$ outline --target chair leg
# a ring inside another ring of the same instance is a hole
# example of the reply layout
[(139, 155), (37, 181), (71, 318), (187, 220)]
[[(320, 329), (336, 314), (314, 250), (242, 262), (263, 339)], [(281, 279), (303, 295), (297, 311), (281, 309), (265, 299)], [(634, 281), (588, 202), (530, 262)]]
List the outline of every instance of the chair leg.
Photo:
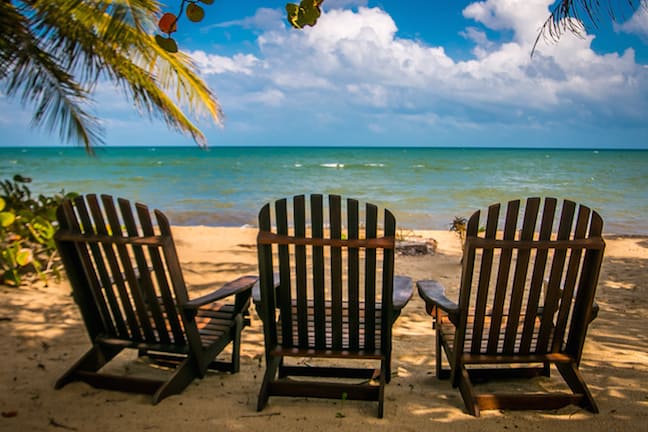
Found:
[(392, 372), (391, 369), (391, 352), (389, 352), (386, 357), (386, 362), (382, 364), (381, 365), (381, 374), (385, 373), (385, 382), (390, 384)]
[(467, 369), (462, 365), (457, 365), (457, 372), (456, 376), (458, 380), (458, 386), (468, 413), (476, 417), (480, 417), (480, 409)]
[(599, 411), (597, 404), (595, 402), (591, 393), (578, 369), (577, 365), (573, 363), (559, 363), (555, 365), (565, 381), (573, 392), (573, 393), (583, 395), (581, 406), (594, 413), (598, 413)]
[(100, 369), (124, 349), (120, 347), (108, 347), (96, 345), (89, 350), (71, 367), (55, 382), (55, 389), (59, 389), (71, 382), (76, 380), (77, 372), (96, 372)]
[(442, 368), (442, 345), (441, 340), (442, 336), (437, 325), (436, 336), (436, 375), (438, 379), (443, 379)]
[(281, 362), (283, 358), (281, 357), (266, 356), (266, 370), (264, 376), (263, 382), (259, 393), (257, 407), (257, 411), (261, 411), (267, 403), (269, 396), (269, 386), (272, 381), (274, 381), (277, 371)]
[(163, 399), (169, 396), (180, 393), (198, 376), (199, 376), (196, 364), (193, 358), (190, 356), (181, 362), (177, 367), (170, 378), (162, 385), (160, 387), (153, 396), (153, 404), (155, 405)]
[(546, 377), (550, 377), (551, 375), (551, 365), (549, 362), (545, 362), (543, 366), (543, 373), (542, 375)]
[(381, 360), (381, 369), (379, 383), (380, 386), (378, 398), (378, 418), (383, 418), (384, 412), (384, 391), (388, 376), (387, 373), (389, 373), (389, 357), (386, 359)]
[(240, 370), (240, 358), (241, 336), (242, 330), (244, 325), (243, 318), (240, 314), (235, 317), (235, 325), (233, 329), (232, 340), (232, 360), (231, 373), (238, 373)]

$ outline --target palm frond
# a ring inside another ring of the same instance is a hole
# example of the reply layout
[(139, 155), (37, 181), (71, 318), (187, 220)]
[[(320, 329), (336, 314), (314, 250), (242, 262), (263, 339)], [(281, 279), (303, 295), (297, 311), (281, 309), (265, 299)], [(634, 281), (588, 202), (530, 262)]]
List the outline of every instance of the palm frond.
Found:
[(33, 33), (28, 20), (15, 12), (13, 25), (5, 27), (7, 38), (15, 44), (12, 53), (2, 58), (8, 62), (3, 79), (7, 95), (18, 97), (24, 106), (34, 106), (33, 125), (53, 129), (59, 126), (59, 134), (62, 140), (82, 142), (88, 151), (101, 139), (101, 129), (98, 120), (83, 109), (80, 102), (88, 99), (88, 94), (81, 88), (72, 75), (62, 68), (56, 58), (39, 46), (39, 37)]
[(544, 23), (537, 37), (532, 49), (532, 55), (541, 39), (557, 42), (564, 33), (571, 33), (583, 37), (588, 27), (587, 23), (594, 28), (598, 28), (601, 18), (601, 13), (605, 13), (614, 21), (626, 18), (638, 8), (645, 8), (648, 14), (648, 0), (557, 0), (551, 9), (551, 13)]
[[(199, 76), (190, 58), (182, 53), (171, 54), (160, 48), (151, 34), (155, 26), (155, 17), (160, 13), (160, 4), (154, 0), (35, 0), (7, 2), (3, 0), (0, 4), (2, 11), (3, 34), (0, 38), (0, 60), (6, 75), (0, 74), (0, 79), (11, 96), (19, 95), (23, 103), (34, 107), (34, 122), (49, 127), (59, 127), (61, 138), (82, 142), (88, 150), (101, 141), (101, 128), (98, 120), (81, 108), (90, 101), (90, 95), (100, 80), (107, 79), (118, 85), (140, 112), (163, 119), (169, 127), (190, 135), (199, 145), (206, 145), (205, 136), (182, 109), (191, 115), (206, 116), (219, 123), (222, 117), (221, 109), (214, 95)], [(13, 14), (5, 33), (5, 8)]]

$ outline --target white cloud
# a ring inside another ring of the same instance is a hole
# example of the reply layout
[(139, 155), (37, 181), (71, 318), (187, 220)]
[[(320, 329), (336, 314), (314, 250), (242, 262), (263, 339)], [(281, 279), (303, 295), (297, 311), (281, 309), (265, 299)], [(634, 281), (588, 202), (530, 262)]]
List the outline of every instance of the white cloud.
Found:
[(618, 31), (635, 34), (642, 38), (644, 42), (648, 42), (648, 4), (643, 7), (639, 7), (630, 19), (622, 24), (615, 25), (615, 29)]
[(259, 63), (259, 59), (250, 54), (237, 54), (232, 57), (227, 57), (214, 54), (208, 54), (201, 50), (190, 53), (191, 56), (201, 74), (208, 75), (212, 74), (235, 73), (246, 75), (251, 75), (255, 66)]
[(515, 33), (515, 41), (522, 43), (526, 43), (533, 42), (548, 13), (548, 6), (553, 3), (553, 0), (485, 0), (487, 1), (476, 2), (471, 4), (464, 9), (463, 14), (466, 18), (470, 18), (482, 23), (487, 27), (494, 30), (501, 30), (512, 29)]
[[(208, 51), (193, 51), (191, 55), (200, 72), (218, 96), (227, 116), (224, 134), (245, 129), (242, 125), (254, 119), (248, 130), (282, 136), (287, 126), (307, 125), (308, 133), (332, 136), (341, 131), (357, 134), (399, 133), (406, 137), (412, 132), (428, 138), (433, 131), (449, 136), (458, 131), (480, 136), (487, 130), (497, 131), (509, 128), (548, 129), (571, 122), (580, 126), (613, 124), (645, 125), (645, 113), (648, 106), (648, 68), (637, 64), (632, 48), (622, 53), (598, 54), (590, 48), (594, 37), (589, 35), (582, 39), (566, 33), (557, 44), (541, 43), (532, 59), (530, 53), (540, 27), (548, 15), (551, 0), (487, 0), (471, 4), (462, 11), (467, 23), (461, 35), (474, 44), (472, 59), (456, 60), (441, 46), (431, 46), (423, 41), (398, 37), (397, 23), (382, 9), (365, 7), (366, 1), (326, 0), (323, 13), (316, 26), (299, 31), (287, 27), (283, 13), (261, 8), (252, 18), (226, 24), (253, 27), (262, 30), (256, 40), (255, 55), (244, 52), (227, 57)], [(490, 36), (495, 32), (504, 32), (511, 37), (504, 43)]]
[(474, 55), (479, 58), (483, 58), (490, 51), (497, 46), (493, 42), (489, 40), (485, 32), (478, 29), (474, 27), (469, 27), (459, 33), (466, 39), (474, 42), (476, 46), (473, 50)]
[[(194, 52), (203, 73), (220, 73), (214, 85), (226, 111), (233, 106), (235, 110), (256, 110), (257, 105), (281, 106), (283, 115), (318, 117), (324, 111), (330, 115), (327, 124), (353, 123), (353, 128), (374, 132), (405, 127), (475, 129), (489, 124), (499, 128), (512, 123), (528, 128), (551, 127), (580, 117), (594, 123), (604, 123), (618, 115), (646, 123), (638, 117), (648, 106), (648, 70), (636, 64), (632, 49), (622, 54), (598, 55), (591, 49), (592, 35), (583, 39), (567, 34), (556, 44), (540, 44), (532, 59), (530, 53), (538, 31), (549, 12), (550, 0), (488, 0), (470, 5), (463, 12), (468, 19), (463, 36), (475, 43), (473, 60), (454, 61), (441, 46), (430, 46), (421, 41), (399, 38), (397, 25), (383, 9), (359, 7), (357, 11), (332, 9), (323, 14), (315, 27), (300, 31), (284, 28), (263, 32), (258, 39), (260, 58), (242, 54), (229, 58)], [(475, 26), (474, 20), (491, 30), (512, 31), (512, 39), (505, 43), (489, 40), (487, 32)], [(610, 109), (610, 100), (624, 100), (616, 115)]]
[(440, 109), (439, 105), (463, 106), (472, 110), (495, 111), (511, 107), (544, 111), (612, 98), (634, 92), (626, 90), (631, 81), (645, 83), (645, 77), (635, 63), (631, 50), (620, 56), (616, 54), (598, 55), (591, 49), (592, 35), (582, 39), (567, 33), (557, 45), (540, 44), (533, 60), (529, 55), (539, 28), (547, 17), (550, 0), (489, 0), (469, 5), (463, 14), (492, 30), (512, 30), (513, 38), (509, 43), (496, 43), (488, 39), (485, 31), (469, 25), (462, 35), (475, 43), (473, 60), (455, 61), (440, 47), (429, 46), (419, 41), (397, 38), (397, 25), (386, 12), (377, 8), (361, 8), (356, 12), (349, 10), (333, 10), (323, 15), (316, 26), (301, 32), (289, 30), (266, 32), (259, 39), (265, 70), (260, 74), (281, 88), (338, 90), (339, 96), (355, 107), (364, 105), (369, 109), (380, 107), (396, 110), (433, 111)]
[(285, 94), (281, 91), (276, 89), (270, 89), (266, 90), (252, 93), (249, 94), (249, 102), (262, 104), (262, 105), (274, 107), (280, 106), (282, 102), (285, 98)]

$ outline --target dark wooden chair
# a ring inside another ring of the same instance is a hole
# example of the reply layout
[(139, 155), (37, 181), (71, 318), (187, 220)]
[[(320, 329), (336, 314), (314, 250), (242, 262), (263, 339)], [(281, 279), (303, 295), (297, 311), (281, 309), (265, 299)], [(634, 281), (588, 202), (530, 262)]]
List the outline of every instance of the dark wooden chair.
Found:
[[(251, 289), (258, 278), (245, 276), (226, 284), (212, 293), (190, 300), (181, 270), (168, 220), (162, 212), (155, 210), (156, 228), (146, 205), (136, 204), (134, 210), (129, 200), (117, 199), (117, 207), (111, 196), (88, 195), (64, 201), (57, 211), (59, 226), (55, 240), (93, 347), (57, 380), (55, 387), (60, 388), (72, 381), (84, 381), (96, 387), (153, 395), (153, 404), (170, 395), (180, 393), (195, 377), (203, 377), (208, 369), (224, 370), (234, 373), (239, 370), (240, 335), (243, 327), (248, 325)], [(137, 349), (139, 355), (175, 368), (167, 379), (156, 379), (107, 373), (101, 369), (123, 350), (128, 348)], [(231, 361), (215, 361), (216, 356), (231, 342), (232, 346)]]
[[(330, 195), (326, 204), (322, 195), (298, 195), (289, 202), (286, 198), (276, 201), (273, 208), (267, 203), (259, 213), (258, 251), (259, 257), (259, 293), (254, 296), (264, 326), (266, 370), (258, 399), (258, 410), (262, 410), (271, 396), (306, 396), (324, 398), (378, 401), (378, 416), (383, 417), (384, 388), (391, 376), (392, 326), (412, 294), (411, 279), (394, 275), (395, 218), (389, 210), (384, 211), (383, 228), (379, 228), (378, 207), (369, 203), (363, 209), (356, 200)], [(298, 364), (295, 358), (313, 358), (322, 363), (309, 365)], [(294, 358), (287, 365), (286, 358)], [(380, 367), (369, 367), (373, 363)]]
[[(559, 204), (555, 198), (529, 198), (523, 206), (519, 200), (508, 202), (504, 212), (500, 204), (489, 206), (485, 222), (480, 219), (481, 214), (478, 210), (468, 219), (458, 303), (454, 303), (445, 296), (443, 287), (436, 281), (417, 281), (417, 287), (436, 328), (436, 373), (438, 378), (450, 378), (453, 386), (458, 386), (469, 414), (479, 416), (480, 410), (499, 409), (553, 409), (574, 404), (598, 413), (596, 404), (579, 370), (579, 366), (588, 325), (599, 312), (594, 298), (605, 245), (601, 235), (603, 223), (599, 214), (582, 205), (566, 200)], [(551, 364), (555, 366), (572, 392), (499, 393), (477, 394), (474, 384), (481, 380), (549, 375)], [(450, 369), (443, 369), (441, 351), (445, 352)]]

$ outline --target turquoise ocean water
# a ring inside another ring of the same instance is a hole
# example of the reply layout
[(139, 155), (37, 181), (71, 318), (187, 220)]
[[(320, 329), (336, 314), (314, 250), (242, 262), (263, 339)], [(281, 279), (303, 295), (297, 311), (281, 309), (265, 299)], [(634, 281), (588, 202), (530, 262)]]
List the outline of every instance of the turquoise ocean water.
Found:
[(97, 157), (88, 157), (81, 148), (0, 148), (0, 179), (9, 179), (16, 173), (33, 178), (31, 189), (36, 193), (53, 193), (61, 190), (85, 193), (106, 193), (144, 202), (166, 212), (174, 225), (255, 226), (257, 210), (267, 201), (300, 193), (337, 193), (388, 207), (395, 213), (400, 227), (417, 229), (446, 229), (455, 216), (469, 216), (474, 210), (499, 201), (528, 196), (553, 196), (582, 202), (599, 211), (606, 221), (606, 232), (620, 234), (648, 234), (648, 151), (507, 149), (405, 148), (334, 148), (212, 147), (207, 151), (191, 147), (104, 147), (97, 149)]

